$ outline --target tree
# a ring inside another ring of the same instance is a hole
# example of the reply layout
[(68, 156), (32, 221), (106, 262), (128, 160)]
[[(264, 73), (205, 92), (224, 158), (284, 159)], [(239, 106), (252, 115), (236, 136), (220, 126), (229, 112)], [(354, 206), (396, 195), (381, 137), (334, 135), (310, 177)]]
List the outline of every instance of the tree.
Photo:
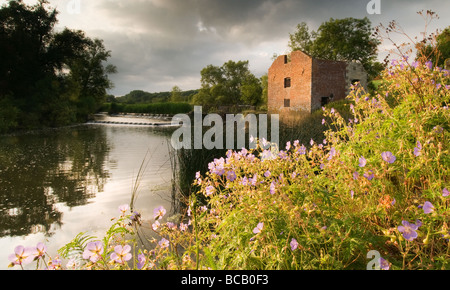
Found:
[(209, 65), (201, 71), (201, 82), (202, 86), (199, 92), (194, 97), (193, 102), (200, 105), (237, 105), (242, 104), (251, 105), (255, 105), (261, 102), (261, 98), (262, 90), (260, 80), (251, 73), (248, 67), (249, 61), (241, 61), (235, 62), (230, 60), (220, 67)]
[(178, 86), (174, 86), (172, 89), (170, 99), (171, 102), (179, 102), (183, 101), (182, 91)]
[(435, 39), (429, 40), (436, 43), (426, 43), (422, 42), (418, 44), (418, 48), (417, 59), (424, 57), (424, 58), (432, 61), (434, 65), (440, 67), (445, 68), (445, 61), (450, 58), (450, 26), (439, 33)]
[(372, 29), (370, 20), (366, 17), (362, 19), (349, 18), (341, 19), (331, 19), (327, 22), (322, 23), (317, 32), (313, 31), (309, 33), (309, 28), (305, 22), (299, 24), (295, 33), (290, 35), (289, 47), (293, 51), (300, 50), (314, 57), (324, 59), (340, 61), (351, 61), (355, 60), (361, 62), (371, 78), (375, 77), (380, 71), (380, 64), (375, 61), (377, 56), (377, 48), (380, 42), (372, 36)]
[(14, 110), (17, 122), (8, 122), (23, 128), (66, 125), (79, 119), (84, 120), (87, 114), (94, 112), (98, 105), (106, 95), (106, 90), (113, 85), (106, 75), (115, 72), (115, 67), (102, 65), (110, 56), (110, 52), (106, 51), (101, 40), (93, 40), (85, 36), (84, 32), (71, 30), (67, 28), (60, 32), (54, 31), (58, 13), (54, 8), (49, 7), (49, 1), (41, 0), (34, 5), (27, 5), (19, 0), (10, 2), (0, 7), (0, 99)]

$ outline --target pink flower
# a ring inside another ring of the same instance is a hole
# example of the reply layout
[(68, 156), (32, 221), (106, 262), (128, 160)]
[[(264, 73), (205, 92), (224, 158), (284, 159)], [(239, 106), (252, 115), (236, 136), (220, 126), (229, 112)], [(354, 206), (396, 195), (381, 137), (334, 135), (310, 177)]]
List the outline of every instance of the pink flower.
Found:
[(127, 245), (124, 246), (118, 245), (114, 247), (114, 252), (110, 255), (111, 260), (120, 264), (124, 264), (125, 262), (130, 260), (132, 257), (131, 253), (129, 253), (131, 250), (131, 246)]
[(449, 195), (449, 190), (446, 188), (444, 188), (442, 192), (443, 194), (442, 193), (443, 197), (448, 197), (450, 194)]
[(254, 228), (253, 231), (254, 234), (257, 234), (261, 232), (263, 228), (264, 224), (262, 222), (258, 224), (257, 227)]
[(14, 250), (14, 254), (9, 255), (8, 259), (15, 265), (20, 265), (22, 266), (28, 264), (32, 262), (35, 256), (32, 254), (34, 249), (30, 248), (26, 248), (22, 246), (17, 246)]
[(104, 250), (103, 245), (101, 241), (95, 241), (97, 242), (92, 242), (88, 243), (83, 253), (83, 259), (88, 259), (92, 262), (95, 263), (101, 258), (101, 254), (102, 256)]
[(161, 206), (155, 209), (154, 210), (154, 216), (155, 220), (157, 220), (163, 217), (166, 213), (165, 207)]
[(297, 249), (298, 248), (298, 244), (297, 240), (293, 238), (290, 243), (291, 249), (293, 251)]

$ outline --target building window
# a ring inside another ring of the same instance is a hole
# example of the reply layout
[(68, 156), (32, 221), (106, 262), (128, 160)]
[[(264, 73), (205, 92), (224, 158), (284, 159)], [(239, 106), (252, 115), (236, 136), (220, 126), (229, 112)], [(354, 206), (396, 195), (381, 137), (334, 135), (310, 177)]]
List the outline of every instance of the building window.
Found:
[(284, 106), (285, 108), (289, 108), (290, 106), (290, 99), (284, 99)]
[(287, 88), (291, 87), (291, 79), (289, 78), (285, 78), (284, 81), (284, 87)]

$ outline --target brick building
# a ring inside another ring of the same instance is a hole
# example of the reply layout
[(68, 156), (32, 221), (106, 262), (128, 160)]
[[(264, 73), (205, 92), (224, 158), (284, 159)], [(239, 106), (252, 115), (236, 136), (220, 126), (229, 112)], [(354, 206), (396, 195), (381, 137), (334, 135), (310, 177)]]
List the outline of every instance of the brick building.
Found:
[(268, 108), (270, 112), (275, 112), (281, 114), (305, 111), (310, 113), (329, 102), (345, 99), (349, 93), (351, 84), (355, 82), (360, 82), (363, 87), (367, 88), (367, 75), (361, 64), (357, 62), (348, 63), (340, 61), (323, 60), (314, 58), (300, 51), (295, 51), (288, 55), (282, 55), (277, 58), (269, 69), (268, 76)]

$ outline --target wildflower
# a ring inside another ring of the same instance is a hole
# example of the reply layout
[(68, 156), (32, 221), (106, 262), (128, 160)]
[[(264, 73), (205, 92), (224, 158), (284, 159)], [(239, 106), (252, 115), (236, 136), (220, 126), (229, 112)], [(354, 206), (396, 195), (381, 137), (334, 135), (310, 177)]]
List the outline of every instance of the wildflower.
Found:
[(353, 174), (353, 179), (356, 180), (358, 179), (359, 175), (359, 174), (356, 170)]
[(395, 162), (396, 160), (396, 158), (391, 152), (387, 151), (388, 152), (383, 152), (381, 155), (384, 161), (385, 161), (391, 164)]
[(354, 197), (354, 192), (352, 189), (350, 193), (351, 195), (352, 200)]
[(293, 238), (290, 243), (291, 249), (293, 251), (297, 249), (298, 248), (298, 244), (297, 240)]
[(165, 207), (161, 206), (155, 209), (154, 210), (154, 219), (157, 220), (163, 217), (166, 213)]
[(300, 155), (305, 155), (306, 153), (306, 148), (302, 143), (302, 146), (297, 150)]
[(163, 238), (162, 237), (161, 241), (158, 242), (160, 243), (158, 243), (161, 248), (165, 248), (169, 247), (170, 243), (167, 239)]
[(326, 120), (324, 119), (322, 119), (322, 124), (323, 126), (326, 122)]
[(215, 190), (213, 186), (208, 186), (207, 188), (206, 186), (205, 192), (206, 190), (206, 195), (209, 196), (213, 194)]
[(46, 245), (40, 242), (39, 242), (36, 247), (35, 250), (34, 255), (36, 258), (40, 258), (45, 256), (47, 249)]
[(419, 66), (419, 62), (418, 61), (414, 61), (411, 66), (414, 68), (417, 68)]
[(362, 156), (361, 156), (359, 160), (359, 167), (364, 168), (367, 163), (366, 159)]
[(73, 270), (77, 269), (80, 265), (76, 258), (73, 258), (69, 259), (69, 260), (66, 265), (66, 268), (69, 269)]
[(25, 265), (30, 263), (33, 261), (34, 257), (32, 254), (32, 249), (30, 248), (26, 248), (22, 246), (17, 246), (14, 250), (14, 254), (9, 255), (8, 259), (12, 262), (13, 265)]
[(435, 126), (433, 129), (435, 133), (439, 134), (443, 133), (443, 129), (444, 131), (443, 127), (439, 126)]
[(380, 258), (379, 262), (380, 264), (380, 269), (383, 270), (389, 270), (390, 266), (388, 261), (381, 257)]
[(137, 268), (140, 270), (144, 267), (146, 260), (146, 258), (144, 254), (140, 254), (139, 253), (138, 258)]
[(257, 180), (257, 174), (256, 174), (248, 181), (250, 181), (252, 186), (256, 186)]
[(264, 174), (264, 175), (266, 178), (270, 177), (271, 173), (268, 169)]
[(363, 176), (370, 181), (374, 178), (374, 174), (372, 170), (370, 170), (363, 175)]
[(186, 231), (188, 229), (188, 225), (183, 223), (180, 223), (180, 227), (179, 225), (181, 231)]
[(49, 261), (48, 265), (48, 269), (50, 270), (54, 270), (61, 269), (62, 264), (62, 260), (57, 256), (55, 258)]
[(432, 202), (426, 201), (423, 206), (423, 209), (425, 214), (429, 214), (429, 213), (433, 212), (434, 208), (434, 206), (430, 203)]
[(129, 210), (129, 206), (128, 204), (124, 204), (120, 206), (118, 207), (120, 208), (118, 208), (121, 214), (124, 215), (125, 215), (125, 213)]
[(129, 253), (131, 250), (131, 246), (127, 245), (124, 246), (118, 245), (114, 247), (114, 251), (110, 256), (111, 260), (117, 263), (122, 264), (131, 259), (132, 257), (131, 253)]
[(154, 221), (156, 222), (152, 224), (152, 227), (154, 231), (157, 231), (159, 229), (160, 225), (160, 224), (158, 221)]
[(231, 170), (227, 172), (227, 176), (226, 177), (229, 181), (233, 182), (237, 177), (235, 172), (232, 170)]
[(310, 141), (310, 145), (313, 146), (314, 144), (314, 140), (312, 138)]
[(253, 231), (254, 234), (257, 234), (261, 232), (263, 228), (264, 224), (262, 222), (258, 224), (257, 227), (254, 228)]
[(270, 192), (272, 195), (275, 194), (276, 190), (274, 181), (273, 180), (270, 186)]
[(444, 188), (442, 192), (443, 194), (442, 193), (443, 197), (448, 197), (450, 194), (449, 195), (449, 190), (446, 188)]
[(419, 226), (415, 224), (412, 224), (406, 221), (402, 221), (402, 226), (398, 226), (398, 231), (402, 233), (403, 237), (407, 240), (411, 241), (417, 238), (418, 236), (417, 232), (415, 231), (417, 230)]
[(430, 70), (431, 70), (433, 65), (431, 61), (427, 61), (425, 64), (426, 67)]
[(285, 146), (287, 152), (288, 151), (289, 151), (291, 147), (291, 143), (289, 140), (286, 144), (286, 148)]
[(88, 243), (83, 253), (83, 259), (88, 259), (92, 262), (95, 263), (101, 258), (101, 254), (102, 256), (104, 250), (103, 245), (101, 241), (95, 241), (97, 242), (92, 242)]
[(330, 151), (329, 156), (327, 160), (329, 160), (329, 161), (336, 155), (336, 151), (334, 147), (332, 147)]

